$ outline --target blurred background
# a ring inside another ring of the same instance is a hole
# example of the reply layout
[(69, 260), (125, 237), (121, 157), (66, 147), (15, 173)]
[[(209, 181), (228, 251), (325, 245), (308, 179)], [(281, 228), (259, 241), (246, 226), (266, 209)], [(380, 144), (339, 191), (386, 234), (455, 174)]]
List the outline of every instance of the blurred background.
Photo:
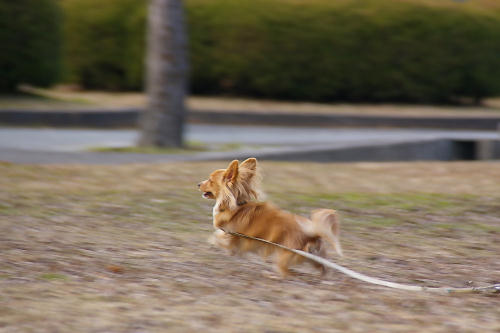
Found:
[[(191, 66), (190, 89), (192, 94), (247, 96), (260, 98), (330, 102), (348, 101), (353, 102), (480, 103), (484, 98), (500, 95), (500, 4), (493, 0), (458, 1), (408, 0), (341, 0), (337, 1), (251, 0), (189, 0), (185, 2), (188, 27)], [(0, 61), (2, 72), (0, 87), (3, 92), (13, 91), (20, 82), (44, 87), (64, 83), (83, 89), (111, 91), (140, 91), (143, 87), (147, 2), (140, 0), (20, 0), (2, 2), (0, 10), (2, 53)]]
[[(327, 125), (331, 127), (404, 127), (453, 129), (496, 130), (499, 121), (500, 98), (500, 2), (493, 0), (340, 0), (336, 1), (318, 0), (186, 0), (184, 5), (188, 46), (189, 79), (186, 120), (190, 123), (229, 123), (263, 125)], [(0, 69), (0, 108), (4, 111), (34, 110), (59, 111), (59, 122), (50, 120), (52, 115), (15, 114), (0, 112), (0, 123), (105, 127), (109, 125), (136, 127), (138, 114), (148, 106), (145, 94), (148, 2), (141, 0), (31, 0), (5, 1), (0, 2)], [(103, 117), (89, 123), (74, 115), (82, 111), (117, 111), (113, 120)], [(294, 119), (256, 117), (262, 113), (295, 115)], [(399, 122), (383, 120), (386, 116), (410, 118)], [(61, 111), (73, 113), (71, 117), (62, 118)], [(349, 117), (327, 119), (325, 114)], [(462, 118), (444, 123), (440, 118)], [(188, 133), (200, 132), (187, 126)], [(188, 135), (187, 141), (199, 140)], [(238, 118), (234, 112), (246, 115)]]

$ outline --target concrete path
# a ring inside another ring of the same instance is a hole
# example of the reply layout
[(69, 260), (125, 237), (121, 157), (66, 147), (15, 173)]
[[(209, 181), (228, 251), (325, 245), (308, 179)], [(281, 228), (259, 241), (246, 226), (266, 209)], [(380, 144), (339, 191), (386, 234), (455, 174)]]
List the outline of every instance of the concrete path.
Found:
[[(476, 139), (500, 139), (500, 132), (488, 131), (461, 131), (401, 129), (343, 129), (296, 127), (284, 127), (201, 125), (186, 125), (186, 140), (210, 144), (229, 144), (290, 147), (332, 144), (363, 144), (398, 142), (440, 139), (460, 139), (465, 140)], [(84, 151), (97, 147), (125, 147), (134, 145), (138, 137), (138, 131), (132, 130), (61, 129), (45, 128), (18, 128), (0, 127), (0, 148), (4, 149), (63, 152), (73, 152)]]
[[(239, 148), (228, 152), (208, 152), (185, 154), (147, 154), (125, 153), (106, 153), (90, 152), (89, 148), (104, 147), (124, 147), (134, 145), (139, 134), (133, 130), (108, 130), (29, 128), (18, 128), (0, 127), (0, 160), (21, 163), (79, 163), (102, 164), (161, 162), (242, 158), (249, 156), (258, 156), (271, 159), (294, 159), (294, 156), (315, 156), (312, 160), (319, 160), (327, 152), (337, 150), (356, 149), (361, 155), (374, 150), (369, 147), (385, 147), (389, 145), (398, 145), (400, 151), (407, 149), (400, 144), (431, 142), (442, 140), (500, 140), (500, 132), (486, 131), (465, 131), (381, 129), (339, 129), (300, 127), (260, 127), (221, 125), (191, 125), (186, 127), (186, 140), (210, 144), (231, 144)], [(421, 146), (419, 150), (425, 150), (427, 146)]]

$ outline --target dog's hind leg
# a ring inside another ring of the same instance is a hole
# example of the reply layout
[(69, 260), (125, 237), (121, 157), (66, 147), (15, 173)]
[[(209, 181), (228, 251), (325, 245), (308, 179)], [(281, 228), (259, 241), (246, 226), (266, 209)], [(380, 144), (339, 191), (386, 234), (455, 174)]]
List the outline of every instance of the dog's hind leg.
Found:
[(317, 263), (314, 262), (313, 264), (315, 268), (319, 270), (321, 278), (322, 277), (324, 277), (326, 273), (326, 271), (327, 271), (325, 266), (321, 264)]
[[(326, 258), (326, 251), (323, 244), (321, 240), (319, 240), (313, 244), (309, 244), (305, 247), (305, 251), (323, 258)], [(322, 278), (326, 273), (326, 267), (322, 264), (315, 262), (311, 261), (312, 265), (317, 269), (320, 271), (320, 274)]]
[(277, 269), (283, 278), (287, 277), (291, 272), (290, 273), (289, 266), (294, 256), (294, 254), (290, 252), (281, 251), (278, 255), (277, 261), (276, 265)]

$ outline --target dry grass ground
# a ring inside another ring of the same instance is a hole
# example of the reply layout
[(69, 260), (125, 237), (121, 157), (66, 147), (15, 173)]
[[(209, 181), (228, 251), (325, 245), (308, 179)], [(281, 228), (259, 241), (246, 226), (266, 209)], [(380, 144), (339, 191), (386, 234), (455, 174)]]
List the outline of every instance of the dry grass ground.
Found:
[[(225, 166), (225, 161), (158, 165), (106, 166), (25, 166), (0, 163), (0, 332), (329, 332), (338, 331), (361, 332), (498, 332), (500, 328), (500, 294), (439, 295), (399, 291), (365, 284), (331, 271), (323, 280), (312, 270), (299, 267), (297, 276), (278, 281), (265, 276), (273, 269), (268, 262), (254, 257), (242, 258), (230, 256), (205, 242), (211, 231), (211, 202), (201, 199), (196, 186), (212, 169)], [(500, 165), (496, 163), (393, 163), (325, 164), (263, 163), (266, 189), (270, 200), (287, 209), (303, 215), (318, 207), (339, 209), (343, 217), (342, 241), (346, 257), (341, 259), (331, 256), (334, 261), (361, 272), (393, 281), (432, 286), (444, 285), (465, 286), (469, 280), (478, 285), (500, 282)]]
[[(456, 115), (476, 117), (487, 116), (497, 116), (500, 112), (500, 98), (493, 98), (485, 100), (482, 106), (442, 106), (420, 105), (382, 104), (346, 104), (338, 103), (334, 104), (303, 102), (291, 102), (257, 99), (226, 97), (198, 96), (192, 96), (187, 99), (187, 105), (191, 110), (230, 111), (289, 113), (325, 113), (348, 114), (378, 114), (418, 116), (452, 116)], [(143, 108), (146, 104), (146, 97), (143, 93), (135, 92), (114, 92), (69, 90), (63, 87), (58, 89), (42, 89), (30, 87), (23, 87), (24, 91), (34, 95), (31, 97), (25, 96), (4, 96), (0, 98), (0, 109), (58, 110), (98, 109), (137, 108)]]

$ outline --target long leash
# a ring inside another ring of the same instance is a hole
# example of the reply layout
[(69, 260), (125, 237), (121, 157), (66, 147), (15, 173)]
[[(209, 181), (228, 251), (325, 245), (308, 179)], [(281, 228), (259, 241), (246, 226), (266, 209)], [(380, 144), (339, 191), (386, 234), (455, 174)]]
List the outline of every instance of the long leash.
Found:
[(323, 265), (341, 272), (353, 278), (369, 283), (383, 286), (391, 288), (412, 291), (447, 293), (469, 293), (485, 291), (489, 291), (500, 292), (500, 283), (479, 287), (464, 287), (460, 288), (448, 287), (427, 287), (412, 285), (402, 284), (383, 280), (365, 275), (339, 265), (313, 254), (301, 250), (289, 248), (289, 247), (263, 239), (254, 237), (231, 231), (222, 230), (225, 232), (234, 236), (236, 236), (257, 241), (278, 247), (306, 258)]

